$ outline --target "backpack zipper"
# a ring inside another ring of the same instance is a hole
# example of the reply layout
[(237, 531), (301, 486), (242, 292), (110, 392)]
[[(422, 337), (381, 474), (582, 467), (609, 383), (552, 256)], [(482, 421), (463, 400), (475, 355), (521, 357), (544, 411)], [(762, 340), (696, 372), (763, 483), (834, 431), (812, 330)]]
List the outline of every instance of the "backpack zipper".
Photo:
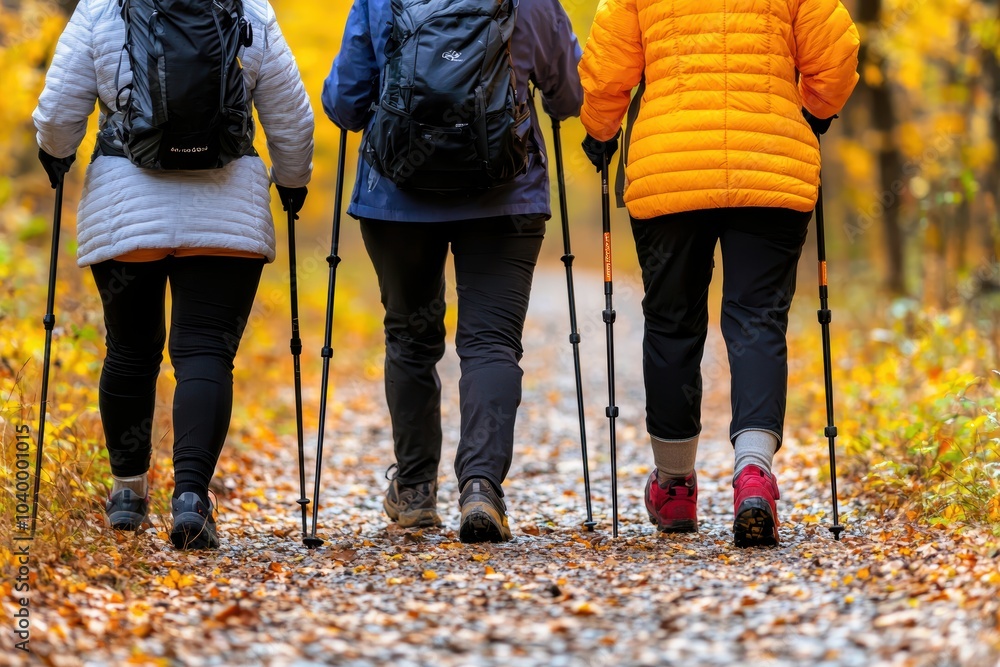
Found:
[(219, 12), (224, 10), (221, 4), (217, 2), (212, 3), (213, 8), (212, 12), (214, 21), (218, 32), (223, 52), (223, 66), (219, 92), (219, 102), (218, 106), (220, 113), (224, 110), (226, 86), (228, 80), (230, 64), (227, 49), (227, 45), (219, 18)]

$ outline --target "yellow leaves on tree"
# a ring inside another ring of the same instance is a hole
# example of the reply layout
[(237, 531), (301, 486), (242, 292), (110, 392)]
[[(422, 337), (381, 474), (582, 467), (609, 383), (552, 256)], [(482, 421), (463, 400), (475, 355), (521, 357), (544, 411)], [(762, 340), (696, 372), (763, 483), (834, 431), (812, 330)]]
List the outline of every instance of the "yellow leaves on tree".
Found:
[(11, 174), (14, 163), (26, 144), (32, 144), (33, 134), (25, 129), (31, 127), (30, 115), (35, 106), (44, 81), (44, 73), (56, 41), (67, 21), (56, 4), (42, 0), (26, 0), (17, 4), (0, 6), (0, 87), (4, 92), (4, 99), (0, 109), (0, 145), (5, 147), (0, 153), (0, 173)]
[(839, 161), (843, 166), (851, 180), (858, 182), (869, 182), (874, 176), (874, 156), (870, 148), (863, 145), (859, 142), (848, 140), (841, 140), (837, 146)]

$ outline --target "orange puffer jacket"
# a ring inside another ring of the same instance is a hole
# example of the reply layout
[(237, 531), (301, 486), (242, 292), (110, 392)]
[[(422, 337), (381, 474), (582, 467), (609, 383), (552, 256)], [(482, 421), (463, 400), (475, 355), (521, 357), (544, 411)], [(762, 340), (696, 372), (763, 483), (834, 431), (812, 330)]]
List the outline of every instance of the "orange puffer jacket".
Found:
[(849, 13), (839, 0), (602, 0), (579, 68), (586, 96), (580, 118), (590, 135), (606, 142), (618, 132), (633, 90), (645, 75), (646, 87), (630, 142), (625, 200), (631, 216), (642, 219), (692, 210), (731, 207), (780, 207), (805, 212), (815, 208), (820, 172), (819, 144), (800, 112), (803, 106), (818, 118), (828, 118), (841, 111), (857, 82), (859, 35)]

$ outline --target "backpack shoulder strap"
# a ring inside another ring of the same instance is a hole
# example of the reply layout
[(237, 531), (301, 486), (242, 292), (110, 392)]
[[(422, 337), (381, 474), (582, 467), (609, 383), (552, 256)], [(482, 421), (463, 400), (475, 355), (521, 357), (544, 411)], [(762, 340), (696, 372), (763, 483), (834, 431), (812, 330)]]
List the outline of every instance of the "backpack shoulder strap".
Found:
[(501, 38), (505, 43), (509, 43), (513, 35), (516, 21), (519, 2), (516, 0), (501, 0), (498, 6), (497, 13), (497, 18), (500, 24)]
[(627, 163), (632, 130), (640, 110), (642, 97), (645, 90), (645, 79), (643, 75), (631, 102), (627, 114), (626, 128), (615, 181), (615, 191), (617, 208), (625, 208), (624, 196), (625, 184), (625, 167)]

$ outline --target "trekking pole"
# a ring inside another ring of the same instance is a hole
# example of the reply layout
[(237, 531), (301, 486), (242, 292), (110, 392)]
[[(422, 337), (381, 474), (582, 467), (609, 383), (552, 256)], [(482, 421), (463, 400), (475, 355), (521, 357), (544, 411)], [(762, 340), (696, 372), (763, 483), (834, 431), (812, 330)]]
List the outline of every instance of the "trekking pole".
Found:
[(828, 439), (833, 511), (833, 525), (828, 528), (833, 533), (835, 540), (839, 541), (844, 528), (839, 521), (839, 513), (837, 487), (836, 454), (836, 439), (838, 432), (835, 422), (834, 411), (830, 325), (832, 319), (832, 312), (829, 307), (827, 261), (826, 254), (822, 180), (821, 178), (816, 208), (820, 308), (817, 313), (822, 329), (822, 336), (827, 424), (824, 433)]
[(296, 249), (295, 234), (295, 221), (297, 217), (289, 205), (288, 218), (288, 234), (289, 254), (291, 329), (290, 349), (293, 359), (294, 373), (294, 385), (298, 458), (300, 489), (300, 497), (297, 502), (301, 506), (302, 520), (302, 531), (303, 541), (308, 537), (308, 526), (307, 522), (308, 514), (307, 507), (310, 502), (306, 495), (305, 484), (304, 437), (302, 406), (301, 371), (300, 358), (302, 347), (300, 336), (298, 302)]
[(347, 144), (347, 131), (342, 129), (340, 139), (334, 209), (331, 251), (327, 259), (330, 271), (329, 279), (324, 344), (321, 353), (323, 360), (315, 473), (313, 494), (312, 525), (311, 533), (303, 539), (303, 544), (310, 549), (320, 546), (325, 542), (316, 535), (317, 531), (323, 448), (329, 383), (330, 363), (333, 355), (332, 340), (332, 332), (337, 268), (341, 260), (338, 255)]
[(35, 537), (37, 518), (45, 431), (52, 337), (55, 323), (54, 304), (56, 285), (59, 242), (61, 226), (61, 216), (63, 201), (63, 176), (59, 181), (55, 189), (55, 197), (46, 307), (43, 323), (45, 334), (41, 388), (41, 397), (35, 467), (35, 473), (31, 517), (31, 539)]
[(611, 480), (613, 517), (613, 537), (618, 538), (618, 507), (617, 484), (616, 439), (615, 421), (619, 413), (615, 398), (615, 376), (613, 326), (616, 318), (616, 313), (613, 308), (613, 291), (610, 200), (608, 168), (608, 158), (605, 154), (601, 170), (602, 184), (603, 255), (604, 271), (604, 288), (606, 304), (603, 313), (603, 319), (606, 325), (609, 405), (605, 411), (610, 423), (610, 452), (612, 472)]
[(560, 260), (565, 264), (567, 283), (571, 332), (569, 338), (573, 351), (575, 379), (576, 383), (581, 448), (583, 464), (583, 471), (586, 499), (586, 507), (587, 519), (584, 525), (588, 531), (592, 531), (597, 523), (593, 520), (585, 419), (580, 357), (580, 347), (581, 338), (578, 329), (572, 266), (575, 258), (571, 250), (567, 198), (561, 140), (560, 121), (553, 116), (552, 121), (553, 139), (562, 225), (564, 254)]

